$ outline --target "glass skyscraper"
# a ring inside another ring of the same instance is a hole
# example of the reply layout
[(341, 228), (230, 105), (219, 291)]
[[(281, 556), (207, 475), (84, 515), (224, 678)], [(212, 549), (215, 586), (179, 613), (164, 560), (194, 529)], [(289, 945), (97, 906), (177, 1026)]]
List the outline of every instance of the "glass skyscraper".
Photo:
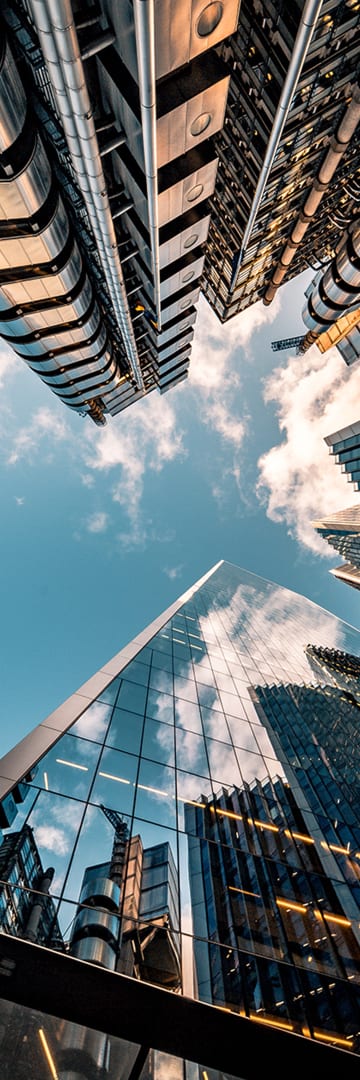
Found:
[(330, 572), (354, 587), (360, 588), (360, 506), (356, 505), (334, 513), (314, 522), (314, 527), (320, 536), (343, 557), (345, 561)]
[(250, 1080), (258, 1075), (264, 1053), (280, 1055), (284, 1070), (294, 1061), (311, 1075), (342, 1068), (355, 1077), (360, 1049), (360, 792), (359, 709), (360, 633), (303, 597), (221, 561), (0, 762), (1, 817), (0, 948), (0, 1052), (6, 1080), (33, 1076), (43, 1080), (218, 1080), (232, 1076)]

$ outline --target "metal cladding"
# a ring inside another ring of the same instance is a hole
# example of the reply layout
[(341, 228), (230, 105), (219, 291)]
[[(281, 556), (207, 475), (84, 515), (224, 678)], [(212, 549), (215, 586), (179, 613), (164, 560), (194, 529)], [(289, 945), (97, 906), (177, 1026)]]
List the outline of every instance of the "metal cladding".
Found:
[(97, 394), (99, 386), (116, 389), (120, 376), (112, 344), (81, 254), (41, 136), (29, 117), (25, 92), (17, 71), (8, 41), (4, 37), (0, 73), (1, 117), (0, 244), (0, 311), (1, 335), (57, 395), (79, 411), (85, 409), (88, 399)]
[(224, 126), (214, 140), (219, 162), (202, 284), (205, 296), (223, 322), (260, 300), (270, 305), (280, 285), (312, 267), (322, 266), (333, 256), (340, 232), (358, 214), (360, 116), (359, 75), (360, 10), (357, 0), (330, 0), (325, 5), (309, 0), (287, 5), (278, 0), (242, 0), (237, 32), (217, 49), (228, 65), (231, 75)]
[(357, 85), (353, 91), (352, 96), (342, 118), (335, 135), (331, 140), (331, 144), (321, 165), (317, 176), (309, 193), (308, 193), (301, 211), (295, 223), (288, 241), (275, 268), (269, 285), (265, 293), (264, 302), (267, 306), (272, 301), (278, 288), (286, 274), (298, 247), (302, 242), (309, 225), (314, 217), (334, 175), (335, 171), (347, 148), (360, 120), (360, 89)]
[(210, 220), (209, 200), (214, 192), (219, 161), (211, 138), (223, 126), (230, 74), (215, 47), (237, 28), (239, 1), (229, 0), (226, 5), (195, 0), (170, 0), (164, 5), (145, 0), (104, 1), (97, 11), (72, 8), (70, 0), (24, 0), (19, 5), (5, 4), (0, 71), (0, 333), (9, 344), (67, 405), (101, 423), (156, 387), (163, 392), (186, 377)]
[(338, 245), (337, 251), (333, 259), (324, 271), (319, 271), (306, 292), (307, 300), (303, 310), (303, 320), (310, 330), (320, 334), (330, 323), (334, 323), (347, 312), (356, 311), (360, 305), (360, 219), (357, 219), (343, 235)]

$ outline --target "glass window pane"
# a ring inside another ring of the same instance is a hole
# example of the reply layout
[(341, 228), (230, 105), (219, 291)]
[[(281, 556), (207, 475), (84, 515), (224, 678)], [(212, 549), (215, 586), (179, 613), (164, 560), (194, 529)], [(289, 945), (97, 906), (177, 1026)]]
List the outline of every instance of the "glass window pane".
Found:
[(193, 731), (201, 733), (202, 731), (200, 712), (199, 706), (195, 703), (180, 699), (175, 699), (175, 724), (180, 727)]
[(175, 675), (174, 678), (175, 695), (185, 700), (197, 703), (198, 700), (195, 683), (191, 680)]
[(121, 686), (117, 703), (118, 707), (140, 714), (144, 712), (147, 692), (146, 687), (142, 685), (138, 685), (124, 680)]
[(207, 738), (206, 743), (209, 757), (211, 774), (213, 778), (214, 783), (223, 783), (228, 786), (240, 785), (241, 781), (241, 777), (234, 750), (228, 745), (219, 741)]
[(162, 722), (173, 724), (174, 710), (173, 697), (155, 690), (149, 689), (146, 708), (146, 713), (153, 718)]
[(201, 707), (201, 712), (204, 728), (204, 733), (211, 738), (219, 739), (225, 742), (230, 742), (230, 739), (228, 727), (226, 719), (222, 712), (212, 709)]
[(80, 736), (83, 738), (103, 743), (112, 715), (112, 705), (98, 701), (94, 701), (85, 711), (71, 728), (71, 734)]
[(91, 794), (91, 801), (114, 808), (120, 812), (131, 813), (134, 799), (134, 790), (138, 761), (137, 757), (114, 750), (105, 749), (101, 758), (97, 775)]
[(209, 776), (209, 771), (204, 740), (202, 736), (198, 735), (191, 731), (187, 731), (177, 728), (176, 731), (176, 757), (177, 767), (183, 770), (195, 771), (199, 775)]
[(40, 761), (33, 783), (46, 789), (83, 800), (87, 797), (101, 751), (100, 745), (81, 738), (65, 734)]
[(174, 754), (174, 730), (173, 726), (155, 721), (148, 717), (146, 717), (142, 747), (142, 757), (168, 764), (175, 765)]
[(106, 736), (106, 743), (109, 745), (130, 753), (138, 753), (140, 749), (141, 738), (143, 726), (143, 717), (125, 710), (114, 708), (112, 718), (109, 729)]
[(175, 794), (175, 770), (163, 765), (142, 760), (140, 766), (135, 809), (136, 815), (145, 819), (170, 826), (175, 825), (176, 819)]

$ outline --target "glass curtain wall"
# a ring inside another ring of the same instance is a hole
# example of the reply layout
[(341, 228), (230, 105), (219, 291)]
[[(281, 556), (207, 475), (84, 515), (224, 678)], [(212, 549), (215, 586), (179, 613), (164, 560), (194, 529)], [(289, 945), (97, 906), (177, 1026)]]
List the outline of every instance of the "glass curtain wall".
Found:
[[(305, 598), (223, 562), (180, 601), (176, 611), (148, 641), (4, 799), (0, 808), (0, 928), (4, 932), (171, 991), (225, 1008), (260, 1025), (272, 1026), (358, 1054), (360, 1021), (360, 753), (357, 740), (360, 700), (357, 660), (360, 654), (360, 633)], [(136, 1056), (136, 1047), (121, 1048), (103, 1034), (47, 1019), (35, 1023), (39, 1077), (128, 1079)], [(159, 1053), (149, 1052), (139, 1077), (217, 1078), (220, 1074), (172, 1058), (165, 1066)], [(29, 1074), (16, 1055), (10, 1032), (18, 1030), (18, 1007), (7, 1003), (3, 1011), (10, 1019), (0, 1027), (0, 1048), (14, 1080)], [(24, 1045), (30, 1046), (23, 1010)]]

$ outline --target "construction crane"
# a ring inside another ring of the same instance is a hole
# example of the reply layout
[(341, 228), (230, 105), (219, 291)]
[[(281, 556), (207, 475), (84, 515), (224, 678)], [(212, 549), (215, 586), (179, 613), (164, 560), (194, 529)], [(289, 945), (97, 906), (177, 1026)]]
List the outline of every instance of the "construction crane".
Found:
[(119, 812), (105, 806), (101, 804), (101, 809), (114, 828), (114, 837), (110, 867), (110, 878), (120, 886), (122, 883), (127, 852), (127, 847), (129, 836), (128, 825)]
[(302, 343), (304, 339), (305, 335), (302, 335), (294, 337), (285, 339), (281, 339), (276, 341), (271, 342), (271, 347), (274, 352), (292, 348), (298, 348)]

